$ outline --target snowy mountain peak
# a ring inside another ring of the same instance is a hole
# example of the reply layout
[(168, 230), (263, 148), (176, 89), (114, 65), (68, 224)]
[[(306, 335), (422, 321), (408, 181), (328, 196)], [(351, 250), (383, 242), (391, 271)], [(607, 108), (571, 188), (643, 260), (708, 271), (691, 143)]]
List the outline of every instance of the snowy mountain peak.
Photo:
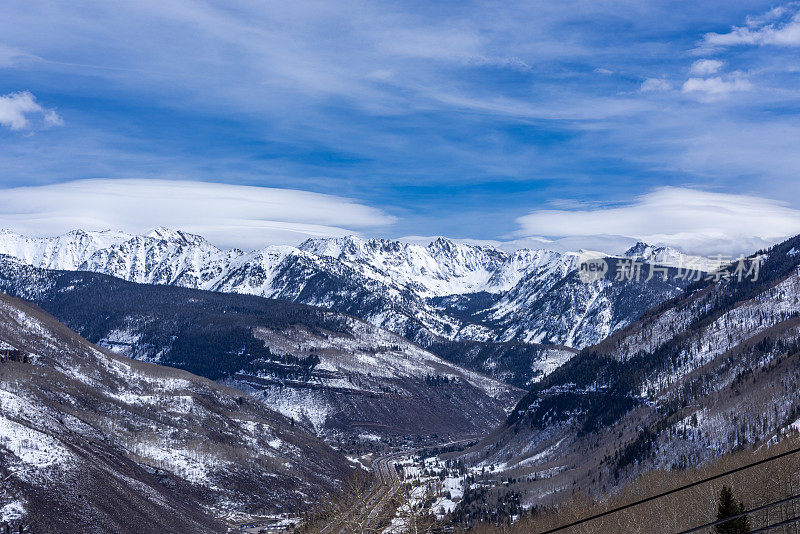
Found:
[(359, 250), (363, 244), (363, 240), (353, 235), (334, 238), (310, 238), (300, 244), (299, 249), (319, 256), (326, 256), (338, 258), (346, 251), (352, 253)]
[(652, 251), (657, 248), (641, 241), (639, 241), (623, 253), (623, 256), (630, 257), (638, 257), (646, 254)]
[(427, 249), (434, 251), (443, 251), (448, 252), (454, 250), (457, 246), (457, 244), (451, 240), (444, 237), (438, 237), (428, 245)]
[(116, 231), (89, 232), (82, 230), (74, 230), (55, 237), (32, 237), (19, 234), (9, 230), (5, 230), (0, 233), (0, 253), (15, 257), (28, 264), (50, 269), (75, 270), (93, 254), (99, 250), (118, 244), (132, 237), (128, 234)]
[[(82, 229), (74, 229), (69, 231), (62, 235), (69, 236), (83, 236), (88, 235), (88, 232), (87, 232)], [(107, 230), (103, 230), (105, 231), (101, 231), (95, 232), (99, 234), (109, 231)]]
[(705, 272), (711, 272), (721, 267), (722, 262), (714, 259), (686, 254), (676, 249), (666, 246), (655, 246), (640, 241), (623, 253), (623, 257), (635, 259), (644, 263), (649, 263), (675, 267), (684, 267), (698, 269)]
[(161, 226), (159, 226), (150, 231), (147, 236), (156, 238), (167, 239), (171, 239), (180, 238), (180, 231)]
[(656, 261), (662, 258), (676, 258), (687, 257), (689, 256), (676, 249), (666, 246), (659, 246), (651, 245), (645, 242), (639, 241), (623, 253), (623, 257), (636, 258), (645, 261)]
[(178, 243), (192, 245), (211, 245), (204, 237), (179, 230), (176, 230), (164, 227), (157, 227), (146, 235), (148, 237)]
[(393, 240), (375, 239), (366, 240), (353, 236), (338, 238), (308, 240), (301, 245), (300, 249), (322, 257), (332, 257), (359, 271), (368, 278), (398, 286), (398, 291), (410, 290), (424, 297), (429, 297), (485, 291), (496, 292), (509, 288), (522, 274), (498, 275), (500, 271), (509, 270), (516, 271), (525, 270), (524, 262), (515, 261), (507, 254), (492, 248), (461, 244), (441, 236), (425, 246)]

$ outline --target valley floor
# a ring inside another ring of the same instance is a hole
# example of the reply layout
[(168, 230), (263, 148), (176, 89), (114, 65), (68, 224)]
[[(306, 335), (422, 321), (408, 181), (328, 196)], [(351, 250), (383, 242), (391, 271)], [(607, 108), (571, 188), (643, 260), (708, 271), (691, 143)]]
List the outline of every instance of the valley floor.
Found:
[[(735, 452), (698, 467), (669, 471), (649, 471), (611, 496), (598, 501), (576, 491), (570, 492), (555, 506), (503, 513), (519, 497), (502, 482), (492, 481), (492, 473), (467, 468), (451, 459), (453, 454), (436, 455), (434, 449), (417, 449), (383, 455), (373, 461), (372, 481), (355, 481), (348, 485), (342, 498), (291, 531), (311, 534), (358, 533), (386, 534), (452, 532), (521, 534), (558, 532), (582, 534), (619, 533), (664, 534), (687, 533), (717, 520), (719, 496), (723, 486), (731, 487), (735, 498), (742, 503), (752, 532), (795, 533), (800, 525), (800, 437), (792, 436), (755, 449)], [(601, 514), (609, 514), (566, 528), (559, 528)], [(650, 498), (685, 486), (689, 487), (661, 497)], [(485, 521), (469, 522), (468, 515)], [(712, 528), (707, 526), (696, 532), (710, 532)], [(714, 480), (694, 484), (709, 478)]]

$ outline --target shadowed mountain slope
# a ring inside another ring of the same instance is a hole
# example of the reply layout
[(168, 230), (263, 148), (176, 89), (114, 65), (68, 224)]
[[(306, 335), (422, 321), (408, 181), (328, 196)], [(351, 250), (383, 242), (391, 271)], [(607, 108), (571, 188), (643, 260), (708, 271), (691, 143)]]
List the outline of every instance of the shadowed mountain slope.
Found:
[(0, 346), (6, 349), (0, 360), (0, 471), (3, 477), (4, 518), (30, 525), (34, 532), (127, 532), (158, 531), (196, 533), (226, 532), (220, 519), (303, 510), (328, 491), (334, 491), (353, 468), (347, 460), (291, 421), (237, 391), (181, 370), (132, 360), (91, 344), (40, 309), (21, 300), (0, 294)]
[(249, 296), (126, 282), (113, 277), (83, 272), (49, 271), (29, 267), (7, 257), (0, 261), (0, 289), (33, 300), (90, 340), (134, 358), (176, 367), (240, 388), (267, 405), (323, 433), (377, 433), (383, 435), (475, 435), (503, 421), (522, 391), (444, 360), (401, 337), (344, 314), (298, 304)]

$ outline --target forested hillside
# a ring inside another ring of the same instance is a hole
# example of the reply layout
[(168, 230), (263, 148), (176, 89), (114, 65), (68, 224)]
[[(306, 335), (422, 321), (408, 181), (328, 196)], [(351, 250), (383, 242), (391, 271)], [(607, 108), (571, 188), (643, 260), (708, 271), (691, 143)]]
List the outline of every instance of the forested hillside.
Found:
[(798, 269), (799, 236), (755, 255), (744, 267), (749, 271), (758, 257), (760, 261), (758, 276), (739, 280), (734, 276), (698, 281), (681, 295), (648, 312), (641, 319), (594, 346), (586, 349), (541, 381), (535, 383), (510, 416), (506, 424), (469, 455), (473, 461), (496, 466), (508, 476), (535, 479), (528, 503), (552, 500), (573, 487), (594, 494), (606, 493), (648, 468), (681, 469), (741, 447), (763, 443), (797, 424), (800, 408), (796, 392), (800, 384), (800, 276)]

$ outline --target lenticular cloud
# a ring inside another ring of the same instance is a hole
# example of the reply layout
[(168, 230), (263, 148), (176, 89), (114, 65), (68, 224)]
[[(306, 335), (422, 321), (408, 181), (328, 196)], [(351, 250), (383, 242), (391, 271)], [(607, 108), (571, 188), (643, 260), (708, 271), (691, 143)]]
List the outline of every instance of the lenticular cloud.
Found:
[(800, 212), (774, 200), (753, 196), (717, 193), (685, 188), (663, 187), (636, 198), (633, 202), (619, 206), (590, 209), (562, 210), (537, 210), (517, 219), (520, 227), (516, 235), (523, 236), (541, 235), (556, 237), (605, 235), (610, 236), (626, 236), (645, 241), (679, 247), (689, 252), (704, 253), (716, 252), (732, 253), (749, 252), (783, 238), (800, 233)]
[(40, 186), (23, 187), (3, 190), (0, 196), (0, 227), (34, 235), (52, 235), (72, 229), (98, 230), (110, 228), (142, 233), (155, 225), (171, 227), (201, 234), (220, 246), (252, 249), (271, 244), (296, 244), (311, 236), (341, 236), (391, 224), (395, 219), (379, 210), (346, 198), (297, 190), (187, 181), (131, 179), (92, 179)]

